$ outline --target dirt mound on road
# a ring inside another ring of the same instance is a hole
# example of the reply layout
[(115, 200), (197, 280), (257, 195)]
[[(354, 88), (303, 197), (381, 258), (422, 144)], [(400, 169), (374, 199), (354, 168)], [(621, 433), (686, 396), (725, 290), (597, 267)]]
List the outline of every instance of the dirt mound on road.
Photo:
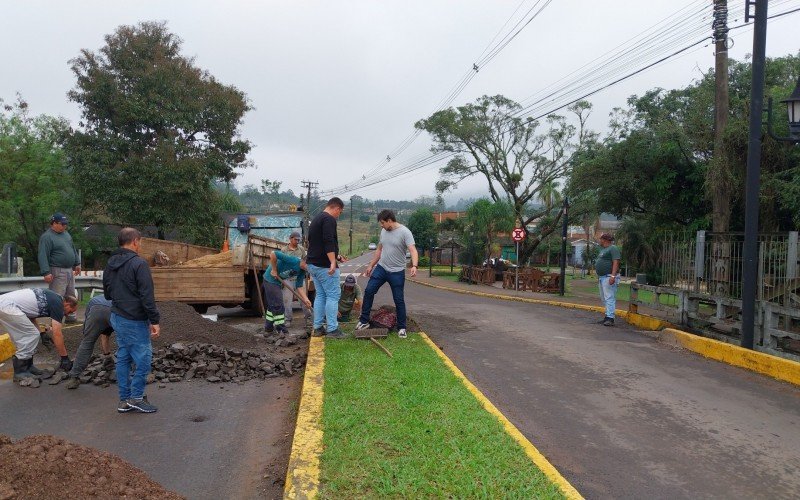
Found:
[(51, 498), (68, 495), (73, 498), (113, 498), (182, 499), (180, 495), (169, 491), (149, 478), (144, 472), (112, 454), (69, 442), (53, 436), (45, 435), (30, 436), (15, 442), (5, 435), (0, 435), (0, 489), (0, 500), (38, 498)]
[(252, 334), (219, 322), (212, 321), (202, 317), (189, 305), (176, 302), (159, 302), (157, 306), (161, 314), (161, 333), (158, 339), (153, 342), (153, 348), (167, 347), (176, 342), (192, 342), (213, 344), (228, 348), (255, 349), (265, 344)]

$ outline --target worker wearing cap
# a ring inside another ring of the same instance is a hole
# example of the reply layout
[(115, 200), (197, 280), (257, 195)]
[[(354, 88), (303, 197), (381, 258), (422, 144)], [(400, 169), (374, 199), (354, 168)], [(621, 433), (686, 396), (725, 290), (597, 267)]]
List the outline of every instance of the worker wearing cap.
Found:
[(616, 303), (616, 292), (618, 287), (621, 253), (618, 247), (613, 245), (614, 237), (608, 233), (603, 233), (600, 237), (599, 242), (601, 249), (595, 262), (595, 268), (598, 278), (600, 298), (605, 310), (604, 318), (598, 322), (606, 326), (614, 326)]
[[(38, 261), (41, 272), (50, 289), (63, 297), (68, 296), (76, 296), (74, 276), (80, 273), (80, 261), (71, 236), (67, 230), (68, 224), (68, 219), (63, 213), (57, 212), (50, 218), (50, 228), (41, 235), (38, 248)], [(68, 323), (77, 321), (73, 312), (65, 318)]]
[(354, 274), (348, 274), (341, 286), (341, 295), (338, 307), (338, 319), (343, 322), (349, 321), (351, 312), (355, 309), (358, 312), (360, 312), (363, 294), (361, 289), (358, 285)]
[[(294, 295), (291, 290), (299, 291), (295, 288), (298, 283), (293, 280), (286, 280), (285, 284), (282, 289), (285, 312), (285, 326), (287, 329), (291, 327), (292, 319), (292, 304)], [(307, 254), (306, 250), (300, 243), (302, 237), (300, 231), (293, 231), (290, 236), (288, 245), (286, 245), (280, 250), (285, 254), (305, 260)], [(311, 311), (302, 301), (300, 301), (305, 323), (305, 329), (310, 334), (313, 327), (313, 319)], [(304, 291), (303, 295), (307, 295), (304, 290), (305, 280), (299, 284), (299, 287), (300, 291)]]

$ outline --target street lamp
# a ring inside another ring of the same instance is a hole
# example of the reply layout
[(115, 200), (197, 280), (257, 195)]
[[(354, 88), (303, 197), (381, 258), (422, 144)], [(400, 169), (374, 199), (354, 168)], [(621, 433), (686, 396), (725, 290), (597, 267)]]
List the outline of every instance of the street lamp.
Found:
[(778, 141), (796, 143), (800, 142), (800, 77), (794, 90), (789, 98), (779, 102), (786, 104), (788, 114), (789, 132), (789, 137), (779, 137), (774, 134), (772, 124), (773, 100), (769, 97), (767, 112), (767, 125), (769, 136)]

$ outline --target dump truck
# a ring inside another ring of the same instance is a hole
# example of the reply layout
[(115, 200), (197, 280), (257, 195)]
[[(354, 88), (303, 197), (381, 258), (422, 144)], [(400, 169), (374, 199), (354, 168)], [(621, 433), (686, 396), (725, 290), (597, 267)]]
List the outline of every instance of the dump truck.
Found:
[[(263, 273), (269, 264), (269, 255), (287, 243), (292, 231), (302, 231), (303, 212), (274, 212), (266, 214), (245, 214), (236, 216), (226, 227), (227, 252), (182, 243), (143, 239), (141, 255), (151, 263), (156, 301), (175, 301), (192, 305), (199, 313), (205, 313), (210, 306), (219, 305), (227, 307), (240, 306), (250, 309), (259, 314), (263, 314), (263, 305), (258, 295)], [(169, 265), (158, 265), (158, 260), (167, 261)]]

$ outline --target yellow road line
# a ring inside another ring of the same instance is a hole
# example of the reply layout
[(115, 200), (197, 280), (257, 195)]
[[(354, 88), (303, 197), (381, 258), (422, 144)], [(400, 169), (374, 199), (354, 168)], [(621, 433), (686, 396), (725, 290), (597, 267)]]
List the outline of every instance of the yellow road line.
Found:
[(537, 449), (493, 404), (476, 386), (470, 382), (460, 370), (438, 346), (424, 333), (420, 331), (420, 335), (428, 345), (432, 348), (448, 367), (489, 413), (495, 416), (503, 426), (506, 432), (523, 448), (525, 452), (534, 463), (562, 492), (569, 499), (583, 499), (580, 494)]
[(324, 378), (323, 374), (325, 358), (323, 337), (311, 337), (301, 397), (284, 490), (284, 498), (295, 499), (305, 499), (314, 498), (319, 494), (320, 472), (320, 456), (323, 450), (322, 446), (323, 432), (321, 423), (324, 394)]

